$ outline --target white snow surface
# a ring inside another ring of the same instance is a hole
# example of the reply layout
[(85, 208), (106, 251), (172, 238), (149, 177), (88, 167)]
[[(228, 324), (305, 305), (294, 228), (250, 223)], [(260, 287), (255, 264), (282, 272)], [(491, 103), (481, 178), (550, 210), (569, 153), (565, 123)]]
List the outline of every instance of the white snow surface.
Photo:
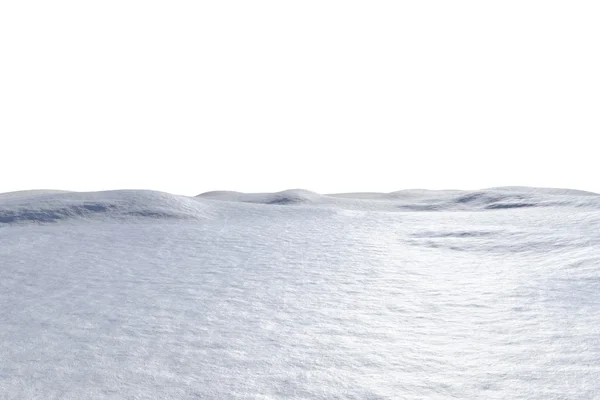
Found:
[(562, 399), (600, 399), (600, 196), (588, 192), (512, 187), (467, 192), (410, 190), (387, 194), (367, 193), (324, 195), (298, 189), (272, 194), (210, 192), (193, 198), (149, 191), (119, 191), (88, 193), (36, 191), (0, 195), (0, 399)]

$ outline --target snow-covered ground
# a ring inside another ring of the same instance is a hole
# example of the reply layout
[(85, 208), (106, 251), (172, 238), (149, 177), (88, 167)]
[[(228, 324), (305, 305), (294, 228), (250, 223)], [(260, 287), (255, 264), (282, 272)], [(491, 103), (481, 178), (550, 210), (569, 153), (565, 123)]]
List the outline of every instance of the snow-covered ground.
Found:
[(600, 399), (600, 196), (591, 193), (514, 187), (475, 191), (402, 191), (388, 194), (362, 193), (326, 196), (298, 189), (274, 194), (207, 193), (194, 198), (149, 191), (121, 191), (90, 193), (34, 191), (0, 195), (0, 399), (451, 399)]

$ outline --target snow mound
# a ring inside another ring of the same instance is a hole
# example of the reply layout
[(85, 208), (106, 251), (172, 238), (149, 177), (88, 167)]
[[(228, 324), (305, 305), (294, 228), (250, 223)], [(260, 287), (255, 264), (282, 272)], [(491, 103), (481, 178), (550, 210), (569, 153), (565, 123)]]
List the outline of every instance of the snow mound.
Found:
[(561, 189), (518, 187), (503, 187), (488, 189), (479, 191), (465, 192), (455, 197), (449, 204), (450, 208), (471, 209), (496, 210), (518, 208), (541, 207), (589, 207), (596, 208), (600, 207), (600, 196), (591, 192)]
[(600, 194), (592, 192), (580, 190), (557, 188), (528, 187), (521, 186), (507, 186), (503, 187), (498, 187), (487, 189), (490, 190), (505, 192), (514, 192), (518, 193), (539, 194), (555, 196), (600, 196)]
[(0, 193), (0, 201), (8, 199), (15, 199), (20, 198), (20, 199), (33, 197), (38, 196), (54, 194), (72, 193), (68, 191), (56, 190), (23, 190), (21, 191), (10, 192), (4, 193)]
[(515, 193), (510, 192), (504, 193), (492, 190), (471, 192), (457, 196), (454, 201), (458, 205), (463, 205), (478, 208), (492, 209), (513, 208), (533, 207), (541, 205), (540, 201), (539, 201), (529, 194), (519, 192)]
[(365, 200), (400, 200), (411, 199), (446, 198), (451, 195), (456, 194), (464, 193), (464, 191), (456, 190), (439, 190), (417, 189), (407, 189), (388, 193), (365, 192), (353, 193), (344, 193), (330, 194), (329, 196), (337, 198), (349, 198)]
[(198, 198), (202, 198), (226, 201), (233, 201), (247, 203), (253, 203), (275, 205), (313, 204), (322, 202), (325, 196), (307, 190), (299, 189), (292, 189), (274, 193), (256, 193), (250, 194), (237, 192), (223, 191), (217, 191), (204, 193), (197, 196)]
[(207, 206), (201, 202), (184, 196), (178, 196), (161, 192), (133, 190), (80, 193), (66, 192), (46, 192), (34, 194), (7, 194), (0, 196), (0, 224), (29, 223), (49, 223), (78, 218), (157, 218), (174, 219), (197, 218), (206, 215)]

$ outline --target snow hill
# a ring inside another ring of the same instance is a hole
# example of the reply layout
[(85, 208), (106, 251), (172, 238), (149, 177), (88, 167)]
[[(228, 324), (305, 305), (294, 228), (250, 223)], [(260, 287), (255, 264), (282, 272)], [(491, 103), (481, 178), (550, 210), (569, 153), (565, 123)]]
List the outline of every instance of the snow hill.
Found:
[(16, 192), (0, 194), (0, 223), (51, 222), (74, 218), (118, 218), (125, 219), (131, 217), (197, 219), (223, 208), (210, 200), (250, 204), (304, 206), (373, 211), (477, 211), (516, 208), (553, 207), (566, 207), (600, 209), (600, 195), (588, 192), (560, 189), (545, 189), (512, 187), (490, 189), (478, 191), (445, 191), (407, 190), (384, 194), (380, 193), (358, 193), (323, 195), (305, 190), (289, 190), (276, 193), (250, 194), (223, 191), (203, 193), (194, 198), (153, 191), (130, 190), (84, 193), (45, 190)]
[(210, 192), (193, 197), (134, 190), (82, 193), (55, 191), (29, 191), (0, 194), (0, 399), (448, 399), (600, 399), (600, 198), (599, 194), (561, 189), (506, 187), (471, 191), (406, 190), (390, 193), (319, 194), (304, 190), (257, 194)]

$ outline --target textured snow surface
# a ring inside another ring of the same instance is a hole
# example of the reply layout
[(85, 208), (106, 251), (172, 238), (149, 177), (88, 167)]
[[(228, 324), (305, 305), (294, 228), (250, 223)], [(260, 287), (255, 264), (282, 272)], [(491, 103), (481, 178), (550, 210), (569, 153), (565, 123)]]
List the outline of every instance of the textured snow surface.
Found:
[(0, 195), (0, 399), (490, 399), (600, 399), (600, 197), (592, 193), (514, 187), (471, 192), (410, 190), (386, 194), (362, 193), (327, 196), (299, 189), (272, 194), (212, 192), (194, 198), (147, 191), (121, 191), (90, 193), (35, 191)]

